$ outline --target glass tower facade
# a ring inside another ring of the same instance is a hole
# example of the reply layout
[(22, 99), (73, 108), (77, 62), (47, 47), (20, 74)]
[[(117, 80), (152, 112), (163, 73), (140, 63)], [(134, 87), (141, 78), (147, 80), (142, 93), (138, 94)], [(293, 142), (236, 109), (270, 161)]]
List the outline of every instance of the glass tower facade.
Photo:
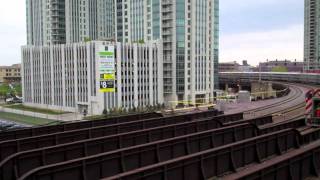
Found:
[(320, 70), (320, 50), (319, 46), (320, 40), (320, 9), (320, 1), (318, 0), (305, 0), (305, 10), (304, 41), (304, 64), (305, 62), (304, 70), (309, 71)]
[[(176, 82), (177, 80), (176, 86), (177, 92), (179, 97), (179, 94), (184, 94), (185, 88), (185, 38), (185, 30), (186, 32), (185, 23), (185, 0), (176, 0), (176, 70)], [(183, 95), (182, 97), (181, 95), (179, 99), (183, 99)]]

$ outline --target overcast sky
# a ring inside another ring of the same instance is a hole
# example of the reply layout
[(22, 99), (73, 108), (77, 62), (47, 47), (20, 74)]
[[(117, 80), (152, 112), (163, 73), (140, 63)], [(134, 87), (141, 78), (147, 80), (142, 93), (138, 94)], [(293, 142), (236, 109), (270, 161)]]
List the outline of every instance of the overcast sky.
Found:
[[(220, 62), (248, 60), (252, 64), (256, 64), (267, 59), (295, 59), (302, 60), (303, 56), (303, 12), (304, 0), (220, 0)], [(26, 44), (25, 11), (25, 0), (3, 0), (0, 10), (0, 65), (8, 65), (20, 62), (20, 46)]]
[(304, 0), (220, 0), (220, 61), (238, 61), (240, 62), (245, 59), (249, 61), (249, 63), (257, 65), (259, 61), (264, 61), (267, 59), (296, 59), (302, 61), (303, 59), (303, 36), (304, 6)]

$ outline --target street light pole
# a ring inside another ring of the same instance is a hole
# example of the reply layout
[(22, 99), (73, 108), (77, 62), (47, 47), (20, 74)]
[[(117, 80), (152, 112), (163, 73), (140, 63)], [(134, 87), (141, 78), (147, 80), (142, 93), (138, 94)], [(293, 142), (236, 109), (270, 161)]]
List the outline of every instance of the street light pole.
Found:
[(261, 63), (259, 63), (259, 82), (261, 82)]

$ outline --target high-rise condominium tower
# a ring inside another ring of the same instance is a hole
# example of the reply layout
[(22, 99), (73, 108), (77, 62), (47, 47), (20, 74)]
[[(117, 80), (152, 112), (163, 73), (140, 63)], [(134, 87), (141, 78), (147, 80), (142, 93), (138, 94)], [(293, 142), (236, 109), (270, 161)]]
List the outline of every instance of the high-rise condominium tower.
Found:
[(57, 44), (61, 44), (66, 42), (65, 27), (65, 0), (26, 0), (27, 28), (27, 45), (41, 45), (48, 44), (46, 45)]
[(207, 101), (212, 100), (217, 74), (218, 50), (219, 3), (219, 0), (122, 0), (118, 0), (116, 4), (116, 15), (115, 19), (116, 25), (116, 40), (123, 42), (142, 42), (159, 39), (163, 39), (164, 69), (164, 94), (167, 101), (182, 101), (186, 102)]
[(49, 45), (58, 44), (73, 43), (90, 40), (106, 40), (114, 38), (114, 0), (26, 0), (27, 6), (27, 45)]
[(319, 70), (320, 68), (320, 51), (319, 47), (320, 39), (320, 25), (319, 27), (320, 20), (319, 15), (320, 17), (320, 1), (318, 0), (305, 0), (305, 20), (304, 41), (304, 60), (305, 64), (304, 69), (307, 71)]

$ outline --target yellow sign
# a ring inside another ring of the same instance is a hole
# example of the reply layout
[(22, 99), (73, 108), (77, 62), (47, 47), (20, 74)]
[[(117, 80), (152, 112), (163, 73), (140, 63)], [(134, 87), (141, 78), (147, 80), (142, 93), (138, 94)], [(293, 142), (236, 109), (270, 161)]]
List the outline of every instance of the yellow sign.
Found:
[(104, 74), (103, 76), (103, 79), (108, 80), (115, 80), (115, 74), (114, 73), (110, 74), (112, 73), (108, 74)]

